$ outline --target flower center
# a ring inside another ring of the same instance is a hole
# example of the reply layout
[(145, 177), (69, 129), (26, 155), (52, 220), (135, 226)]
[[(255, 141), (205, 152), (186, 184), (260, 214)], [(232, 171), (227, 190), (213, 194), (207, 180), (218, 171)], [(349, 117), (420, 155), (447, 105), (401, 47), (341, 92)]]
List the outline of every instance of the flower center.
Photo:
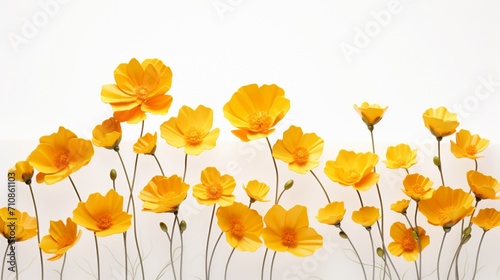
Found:
[(250, 129), (257, 132), (264, 132), (268, 130), (271, 126), (272, 124), (272, 120), (268, 113), (263, 111), (252, 112), (248, 117), (248, 122), (250, 126)]
[(201, 143), (203, 138), (202, 135), (201, 131), (197, 128), (193, 126), (190, 126), (185, 133), (185, 140), (188, 145), (195, 146)]
[(97, 219), (97, 227), (102, 230), (105, 230), (111, 227), (112, 225), (112, 218), (109, 214), (105, 213), (106, 214), (101, 214)]
[(293, 156), (294, 162), (295, 162), (300, 165), (303, 165), (307, 163), (309, 158), (309, 152), (306, 148), (302, 147), (296, 147), (293, 152)]
[(417, 244), (416, 240), (413, 237), (411, 233), (411, 231), (408, 231), (410, 232), (406, 234), (402, 237), (401, 244), (403, 251), (407, 252), (411, 252), (412, 251), (416, 248)]
[(222, 186), (218, 183), (214, 183), (216, 184), (213, 184), (206, 186), (206, 191), (208, 195), (209, 199), (218, 199), (221, 197), (222, 193)]
[(414, 184), (416, 185), (413, 185), (412, 189), (414, 193), (419, 194), (423, 194), (425, 192), (424, 188), (420, 185), (418, 184)]
[(63, 248), (71, 244), (72, 243), (74, 238), (70, 236), (67, 234), (63, 234), (59, 239), (57, 243), (58, 247), (59, 248)]
[(147, 95), (149, 91), (146, 87), (142, 86), (135, 89), (135, 93), (138, 100), (143, 101), (145, 101), (147, 97)]
[(296, 231), (293, 229), (285, 229), (283, 232), (281, 239), (282, 239), (282, 243), (283, 245), (289, 247), (294, 248), (296, 247), (298, 242), (297, 237)]
[(238, 240), (241, 240), (243, 237), (245, 233), (245, 228), (244, 224), (241, 220), (240, 218), (233, 218), (230, 223), (230, 233), (235, 236)]
[(397, 161), (396, 161), (399, 166), (407, 165), (406, 164), (406, 159), (404, 158), (398, 158)]
[(471, 146), (467, 146), (466, 149), (467, 154), (471, 155), (475, 155), (477, 152), (477, 150), (475, 146), (469, 145)]
[(168, 191), (170, 192), (167, 192), (163, 194), (163, 198), (166, 200), (170, 200), (176, 196), (178, 194), (172, 191)]
[(359, 179), (360, 175), (358, 171), (354, 169), (349, 169), (351, 170), (347, 171), (347, 175), (351, 182), (352, 181), (357, 181)]
[(68, 166), (70, 159), (70, 155), (68, 151), (62, 151), (56, 155), (54, 159), (54, 163), (57, 168), (63, 168)]

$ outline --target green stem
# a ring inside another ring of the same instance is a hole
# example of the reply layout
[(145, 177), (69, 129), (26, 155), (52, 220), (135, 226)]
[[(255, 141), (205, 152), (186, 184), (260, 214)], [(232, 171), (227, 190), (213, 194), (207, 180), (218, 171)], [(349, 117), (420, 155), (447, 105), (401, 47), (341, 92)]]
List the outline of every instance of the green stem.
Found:
[(472, 277), (472, 280), (474, 280), (476, 276), (478, 263), (480, 251), (484, 237), (487, 231), (484, 230), (479, 243), (477, 252), (475, 262), (474, 273)]
[(371, 232), (371, 227), (368, 227), (366, 228), (369, 234), (371, 244), (372, 254), (372, 279), (374, 280), (375, 278), (375, 252), (373, 238)]
[(187, 171), (188, 155), (188, 154), (185, 155), (184, 164), (184, 168), (182, 181), (185, 182), (185, 179)]
[[(40, 238), (40, 234), (39, 217), (36, 203), (35, 198), (31, 184), (28, 184), (34, 208), (36, 218), (37, 230), (37, 237), (38, 243), (39, 245), (41, 241)], [(39, 256), (41, 268), (41, 279), (43, 280), (44, 278), (44, 266), (43, 262), (42, 251), (40, 247), (38, 245)]]
[(477, 159), (474, 159), (475, 165), (475, 171), (479, 170), (478, 169), (478, 164)]
[(72, 176), (68, 176), (69, 179), (75, 192), (77, 196), (79, 201), (81, 202), (82, 201), (77, 189), (71, 177)]
[(275, 258), (277, 253), (276, 250), (273, 254), (270, 267), (270, 280), (272, 280), (273, 276), (273, 269)]
[(176, 211), (175, 210), (174, 214), (177, 221), (177, 225), (179, 228), (179, 232), (181, 245), (180, 262), (180, 279), (182, 280), (183, 271), (182, 267), (183, 268), (183, 233), (181, 227), (180, 222), (178, 218), (178, 212)]
[(266, 248), (263, 258), (261, 269), (261, 280), (265, 279), (264, 278), (264, 273), (265, 263), (267, 255), (267, 254), (269, 250), (270, 249)]
[(417, 275), (418, 279), (421, 279), (422, 271), (422, 246), (421, 242), (420, 233), (418, 229), (417, 217), (419, 205), (417, 201), (416, 206), (414, 219), (415, 223), (415, 229), (414, 229), (417, 234), (417, 240), (419, 251), (419, 269)]
[(127, 280), (128, 278), (128, 259), (127, 248), (126, 235), (127, 231), (123, 232), (123, 237), (124, 249), (125, 265), (125, 279)]
[(275, 204), (278, 204), (278, 193), (279, 177), (278, 170), (275, 158), (274, 158), (271, 144), (267, 136), (266, 139), (269, 149), (270, 149), (271, 157), (273, 161), (276, 177), (275, 194)]
[(164, 176), (164, 172), (160, 163), (156, 155), (154, 154), (152, 154), (154, 158), (158, 165), (162, 175)]
[(445, 230), (444, 233), (440, 247), (437, 260), (437, 276), (438, 280), (440, 279), (440, 260), (443, 247), (446, 236), (449, 231)]
[(65, 253), (63, 258), (63, 262), (61, 267), (60, 276), (60, 280), (63, 280), (63, 273), (66, 261), (66, 258), (67, 254)]
[(210, 279), (209, 274), (210, 268), (208, 265), (208, 252), (210, 237), (213, 221), (215, 213), (216, 205), (214, 204), (210, 220), (210, 222), (207, 237), (205, 255), (205, 268), (206, 280), (208, 280)]
[(325, 196), (327, 199), (328, 203), (331, 203), (330, 199), (323, 185), (319, 179), (316, 175), (311, 169), (310, 172), (315, 178), (319, 184), (323, 191)]
[(441, 137), (437, 137), (438, 147), (438, 157), (439, 161), (438, 170), (439, 170), (442, 183), (442, 186), (445, 186), (444, 178), (442, 170), (441, 152), (440, 144), (442, 139)]
[(177, 278), (175, 270), (175, 268), (173, 254), (173, 240), (174, 234), (175, 232), (177, 215), (176, 215), (173, 222), (171, 235), (170, 236), (170, 242), (169, 251), (171, 259), (171, 263), (172, 271), (174, 279), (178, 279)]
[(358, 259), (358, 260), (363, 272), (365, 280), (367, 280), (367, 276), (363, 263), (357, 250), (349, 237), (341, 227), (339, 223), (338, 227), (342, 233), (343, 231), (344, 233), (346, 238), (350, 244), (355, 254)]
[(224, 280), (228, 279), (227, 278), (227, 274), (229, 263), (233, 254), (235, 250), (235, 248), (233, 248), (230, 253), (230, 254), (226, 263), (224, 276)]
[(97, 236), (94, 232), (94, 237), (96, 253), (97, 267), (97, 276), (98, 280), (100, 280), (100, 263), (99, 250)]
[(361, 207), (364, 207), (363, 201), (360, 193), (357, 189), (356, 192), (360, 201)]
[(223, 234), (223, 232), (221, 232), (218, 237), (213, 248), (210, 259), (209, 264), (209, 273), (210, 275), (210, 271), (213, 259), (216, 249)]

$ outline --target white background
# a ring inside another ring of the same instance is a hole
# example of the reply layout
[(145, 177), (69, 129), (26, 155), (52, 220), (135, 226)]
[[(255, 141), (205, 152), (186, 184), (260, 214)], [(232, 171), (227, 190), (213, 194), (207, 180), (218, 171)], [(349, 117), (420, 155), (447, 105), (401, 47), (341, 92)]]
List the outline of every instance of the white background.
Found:
[[(252, 83), (280, 85), (291, 102), (291, 110), (271, 139), (275, 141), (290, 124), (301, 126), (305, 132), (315, 132), (325, 140), (325, 150), (316, 172), (334, 200), (345, 200), (348, 210), (344, 226), (355, 239), (365, 261), (370, 261), (366, 232), (350, 222), (350, 213), (360, 206), (353, 191), (334, 184), (323, 173), (325, 161), (335, 158), (339, 149), (370, 151), (369, 135), (352, 106), (365, 101), (390, 106), (375, 130), (377, 150), (382, 161), (387, 146), (404, 142), (419, 150), (420, 164), (411, 171), (428, 175), (438, 187), (438, 174), (431, 161), (436, 152), (434, 141), (423, 124), (421, 115), (428, 108), (442, 105), (459, 114), (460, 126), (491, 140), (478, 169), (499, 179), (500, 139), (498, 131), (500, 96), (500, 3), (496, 1), (308, 1), (255, 1), (233, 0), (177, 1), (0, 1), (1, 96), (0, 131), (1, 170), (5, 171), (17, 161), (24, 160), (36, 146), (39, 137), (55, 132), (61, 124), (83, 138), (90, 138), (93, 127), (112, 114), (110, 106), (99, 101), (102, 84), (114, 83), (113, 72), (117, 65), (132, 59), (159, 58), (173, 70), (172, 94), (174, 102), (167, 116), (147, 116), (146, 131), (153, 132), (183, 105), (194, 107), (200, 104), (214, 108), (214, 126), (222, 129), (216, 149), (189, 159), (187, 183), (198, 184), (200, 171), (207, 166), (215, 166), (224, 173), (231, 173), (237, 181), (236, 199), (247, 203), (241, 186), (254, 178), (274, 186), (274, 172), (267, 147), (261, 142), (242, 143), (230, 133), (231, 127), (223, 117), (222, 107), (239, 87)], [(356, 279), (362, 276), (346, 242), (337, 236), (337, 230), (317, 223), (313, 217), (325, 201), (313, 176), (290, 173), (283, 162), (278, 162), (281, 183), (293, 177), (297, 185), (281, 201), (286, 208), (299, 204), (308, 205), (311, 224), (324, 236), (326, 247), (315, 256), (303, 259), (278, 253), (274, 270), (274, 279), (326, 279), (333, 274)], [(190, 195), (184, 204), (189, 229), (186, 233), (185, 279), (203, 278), (204, 245), (210, 212), (210, 208), (198, 206)], [(171, 224), (171, 215), (139, 213), (140, 240), (148, 257), (145, 261), (147, 279), (154, 279), (168, 259), (166, 238), (157, 225), (160, 220)], [(39, 203), (42, 235), (47, 233), (50, 220), (66, 219), (76, 205), (76, 198), (67, 180), (53, 186), (33, 185)], [(106, 175), (111, 167), (120, 170), (115, 154), (97, 147), (93, 161), (73, 176), (84, 198), (94, 192), (105, 193), (110, 186)], [(84, 271), (95, 270), (92, 235), (84, 229), (82, 240), (69, 252), (65, 275), (74, 279), (90, 279)], [(123, 279), (121, 236), (100, 239), (103, 279)], [(257, 279), (264, 247), (256, 253), (236, 253), (231, 261), (229, 279)], [(449, 140), (455, 136), (443, 140), (444, 171), (448, 186), (467, 188), (464, 173), (474, 166), (470, 160), (457, 160), (449, 153)], [(400, 190), (402, 173), (386, 169), (381, 162), (378, 167), (386, 205), (404, 197)], [(497, 279), (498, 260), (487, 257), (498, 250), (493, 231), (486, 236), (480, 262), (480, 279)], [(23, 279), (40, 274), (34, 239), (18, 245)], [(167, 174), (182, 174), (183, 151), (168, 146), (160, 137), (158, 152)], [(425, 225), (431, 236), (431, 246), (424, 251), (424, 275), (432, 274), (442, 230)], [(139, 126), (125, 124), (122, 149), (131, 170), (133, 157), (130, 147), (138, 136)], [(158, 170), (152, 158), (140, 158), (137, 193)], [(470, 277), (480, 232), (476, 228), (463, 256), (464, 268)], [(213, 277), (220, 279), (230, 250), (223, 239), (215, 256)], [(19, 208), (34, 215), (28, 189), (19, 183)], [(393, 257), (405, 279), (414, 279), (413, 265)], [(451, 238), (446, 245), (442, 271), (446, 271), (457, 240)], [(61, 263), (45, 262), (47, 279), (55, 279)], [(387, 212), (386, 234), (391, 223), (402, 218)], [(366, 193), (366, 200), (377, 206), (374, 189)], [(255, 206), (264, 215), (271, 203)], [(498, 202), (481, 202), (482, 206), (498, 206)], [(134, 259), (134, 247), (130, 241), (129, 251)], [(219, 229), (214, 227), (214, 241)], [(459, 235), (458, 227), (451, 232)]]

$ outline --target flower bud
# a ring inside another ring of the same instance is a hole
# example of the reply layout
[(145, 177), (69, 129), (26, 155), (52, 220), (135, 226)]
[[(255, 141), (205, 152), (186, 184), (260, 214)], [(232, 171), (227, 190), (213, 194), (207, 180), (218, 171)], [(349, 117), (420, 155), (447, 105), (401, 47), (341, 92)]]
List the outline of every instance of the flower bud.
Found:
[(384, 255), (384, 250), (380, 247), (378, 247), (376, 251), (378, 256), (382, 258)]
[(187, 229), (187, 222), (186, 224), (185, 220), (182, 220), (179, 225), (181, 234)]
[(111, 169), (109, 175), (111, 180), (114, 181), (116, 180), (117, 176), (117, 171), (115, 169)]
[(434, 166), (435, 164), (438, 168), (439, 167), (441, 166), (441, 162), (439, 157), (438, 156), (434, 156), (433, 160)]
[(343, 231), (340, 231), (339, 234), (340, 237), (344, 239), (347, 239), (348, 238), (347, 234)]
[(166, 224), (162, 222), (159, 223), (161, 224), (159, 224), (162, 231), (166, 233), (168, 233), (168, 228)]
[(290, 180), (289, 180), (285, 183), (284, 188), (286, 190), (290, 190), (288, 189), (292, 188), (293, 184), (294, 184), (294, 180), (292, 179)]

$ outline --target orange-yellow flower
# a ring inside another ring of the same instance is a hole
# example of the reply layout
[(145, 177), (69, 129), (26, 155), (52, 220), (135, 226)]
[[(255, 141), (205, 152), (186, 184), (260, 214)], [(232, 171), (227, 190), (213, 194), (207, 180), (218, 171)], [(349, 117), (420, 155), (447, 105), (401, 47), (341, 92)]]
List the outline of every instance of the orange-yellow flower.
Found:
[(266, 214), (264, 218), (266, 226), (261, 233), (267, 248), (279, 252), (285, 252), (287, 251), (296, 256), (307, 256), (312, 255), (318, 249), (322, 247), (323, 243), (323, 238), (313, 228), (309, 227), (307, 212), (306, 206), (297, 205), (288, 210), (288, 211), (278, 204), (274, 204)]
[(465, 158), (474, 159), (481, 158), (477, 154), (485, 150), (489, 144), (489, 140), (481, 138), (480, 136), (476, 134), (472, 135), (468, 130), (463, 130), (463, 129), (455, 134), (456, 138), (456, 143), (452, 140), (450, 140), (451, 144), (450, 148), (455, 157), (460, 158)]
[(250, 198), (253, 202), (254, 201), (266, 202), (270, 200), (265, 200), (265, 198), (269, 192), (270, 188), (267, 184), (260, 182), (256, 180), (251, 180), (253, 181), (249, 181), (244, 189), (246, 193)]
[(386, 167), (392, 169), (396, 169), (400, 168), (407, 169), (416, 164), (417, 162), (416, 158), (417, 154), (417, 150), (411, 150), (410, 146), (406, 144), (399, 144), (395, 146), (388, 146), (386, 153), (386, 160), (382, 161), (386, 164)]
[(484, 175), (484, 174), (473, 170), (467, 171), (467, 180), (470, 188), (477, 198), (484, 199), (499, 199), (496, 195), (500, 190), (500, 184), (496, 179), (491, 176)]
[(34, 151), (29, 155), (27, 160), (29, 164), (39, 171), (36, 177), (37, 183), (53, 184), (59, 182), (89, 163), (94, 153), (93, 147), (91, 141), (79, 138), (71, 131), (63, 127), (59, 127), (58, 132), (40, 138), (40, 143)]
[(324, 141), (314, 133), (303, 133), (301, 128), (292, 125), (290, 128), (283, 133), (283, 139), (276, 142), (272, 150), (273, 157), (288, 163), (288, 168), (298, 173), (303, 174), (315, 168), (319, 165), (319, 158), (323, 152)]
[(274, 84), (259, 86), (255, 84), (251, 84), (239, 88), (237, 92), (233, 94), (229, 102), (223, 106), (224, 116), (238, 130), (233, 130), (232, 133), (244, 142), (267, 137), (275, 131), (274, 126), (283, 118), (290, 108), (290, 101), (284, 97), (284, 90)]
[(154, 154), (156, 150), (157, 140), (157, 133), (155, 132), (153, 136), (151, 133), (147, 133), (143, 136), (139, 138), (137, 142), (133, 145), (133, 152), (139, 154), (152, 155)]
[(201, 184), (198, 184), (193, 187), (193, 196), (197, 199), (198, 203), (209, 206), (213, 205), (217, 203), (222, 207), (231, 205), (234, 201), (235, 197), (232, 193), (236, 185), (236, 183), (233, 177), (226, 174), (221, 176), (220, 172), (214, 167), (207, 167), (202, 171), (201, 176)]
[(324, 171), (327, 176), (333, 181), (345, 186), (350, 186), (359, 191), (365, 191), (378, 182), (380, 175), (373, 171), (374, 168), (378, 161), (378, 156), (375, 154), (370, 152), (364, 153), (356, 153), (352, 151), (340, 150), (335, 161), (327, 161)]
[(467, 216), (471, 215), (474, 209), (473, 203), (474, 201), (474, 197), (461, 189), (452, 189), (446, 186), (441, 186), (435, 190), (431, 198), (419, 202), (419, 210), (427, 219), (430, 224), (437, 226), (441, 226), (445, 228), (450, 228)]
[(346, 211), (343, 201), (339, 202), (335, 201), (328, 204), (323, 208), (318, 209), (318, 214), (316, 217), (317, 221), (324, 224), (333, 225), (339, 225), (343, 219), (344, 216)]
[(478, 213), (475, 217), (472, 218), (472, 223), (473, 223), (484, 230), (485, 231), (487, 231), (495, 227), (500, 226), (500, 213), (498, 210), (491, 208), (486, 208), (484, 209), (480, 209)]
[(92, 141), (94, 145), (98, 147), (102, 147), (108, 149), (113, 149), (118, 146), (121, 140), (122, 135), (122, 131), (120, 122), (113, 117), (111, 117), (95, 127), (92, 132), (93, 136)]
[(355, 103), (354, 108), (358, 113), (361, 117), (364, 123), (368, 126), (372, 126), (376, 124), (382, 119), (383, 115), (384, 114), (388, 107), (383, 108), (379, 105), (377, 104), (370, 104), (366, 102), (364, 102), (358, 107)]
[(391, 210), (401, 214), (406, 214), (406, 211), (409, 206), (410, 200), (406, 199), (401, 199), (403, 200), (400, 200), (395, 203), (391, 204), (390, 208)]
[(179, 176), (175, 175), (170, 177), (160, 176), (154, 176), (140, 192), (139, 197), (143, 202), (143, 211), (148, 211), (156, 213), (169, 212), (173, 212), (177, 211), (180, 204), (184, 201), (187, 196), (187, 192), (189, 188), (189, 185), (183, 182)]
[(361, 207), (358, 211), (353, 211), (352, 216), (352, 220), (356, 223), (361, 225), (366, 228), (369, 228), (380, 219), (380, 212), (378, 208), (371, 206), (363, 206), (365, 207)]
[(105, 103), (109, 103), (114, 111), (114, 117), (120, 122), (137, 123), (147, 118), (145, 113), (150, 113), (163, 115), (167, 113), (172, 103), (172, 97), (164, 94), (171, 88), (172, 73), (169, 67), (164, 65), (162, 61), (158, 59), (147, 59), (140, 63), (134, 58), (128, 63), (122, 63), (114, 71), (115, 84), (103, 85), (101, 92), (101, 100)]
[(239, 202), (232, 203), (232, 205), (218, 208), (217, 213), (218, 224), (222, 231), (225, 232), (227, 242), (233, 247), (241, 251), (248, 251), (253, 252), (257, 250), (262, 243), (260, 236), (263, 226), (262, 218), (258, 213), (258, 212)]
[(213, 120), (213, 110), (201, 105), (194, 110), (188, 106), (184, 106), (180, 109), (177, 117), (173, 117), (171, 118), (160, 126), (161, 133), (161, 137), (165, 139), (167, 143), (177, 148), (184, 147), (184, 153), (192, 155), (199, 155), (205, 150), (209, 150), (215, 147), (217, 139), (219, 135), (219, 128), (214, 129), (211, 131)]
[[(420, 251), (419, 245), (417, 240), (415, 239), (414, 234), (417, 235), (412, 228), (407, 228), (403, 223), (399, 222), (395, 222), (391, 227), (390, 234), (394, 241), (388, 245), (388, 249), (390, 253), (398, 257), (402, 255), (406, 261), (417, 261)], [(430, 243), (430, 239), (425, 230), (421, 227), (417, 227), (418, 235), (419, 240), (420, 238), (420, 244), (422, 251)]]
[[(7, 207), (0, 208), (0, 234), (10, 241), (14, 241), (18, 242), (25, 241), (37, 235), (37, 225), (36, 218), (31, 216), (26, 212), (22, 212), (18, 210)], [(15, 226), (13, 229), (12, 222), (15, 221)], [(12, 233), (13, 230), (15, 233), (13, 237)]]
[(426, 177), (416, 173), (414, 174), (408, 174), (403, 181), (404, 188), (402, 191), (407, 195), (414, 200), (418, 202), (418, 201), (427, 199), (431, 198), (434, 191), (431, 187), (433, 183), (430, 179)]
[(441, 106), (435, 109), (431, 108), (427, 109), (423, 114), (424, 125), (428, 128), (435, 137), (444, 137), (455, 133), (457, 127), (458, 127), (459, 123), (457, 120), (457, 115), (454, 113), (450, 113), (446, 108)]
[(50, 254), (56, 254), (47, 260), (51, 261), (55, 261), (59, 259), (71, 248), (77, 243), (80, 238), (82, 231), (77, 229), (77, 225), (69, 218), (66, 219), (66, 226), (62, 220), (56, 221), (50, 221), (49, 235), (44, 236), (40, 242), (39, 246), (45, 253)]
[(132, 216), (123, 210), (123, 197), (111, 188), (104, 197), (99, 193), (90, 194), (86, 202), (79, 202), (77, 207), (73, 212), (73, 222), (94, 232), (97, 236), (102, 237), (125, 232), (131, 225), (131, 220)]
[(29, 184), (31, 183), (31, 180), (34, 174), (34, 168), (30, 165), (28, 161), (20, 161), (16, 163), (14, 167), (9, 170), (9, 173), (14, 173), (15, 180)]

